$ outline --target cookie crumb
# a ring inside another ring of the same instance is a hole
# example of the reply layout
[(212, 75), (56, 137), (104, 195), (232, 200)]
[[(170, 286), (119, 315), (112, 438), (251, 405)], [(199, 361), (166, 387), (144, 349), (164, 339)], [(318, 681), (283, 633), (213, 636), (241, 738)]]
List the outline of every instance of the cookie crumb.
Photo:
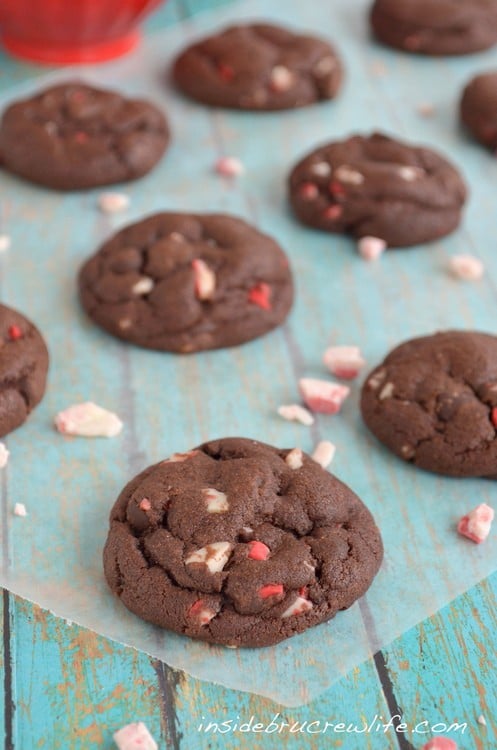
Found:
[(364, 236), (358, 242), (358, 252), (363, 259), (367, 261), (376, 261), (383, 253), (387, 249), (387, 244), (384, 239), (370, 236)]
[(283, 418), (289, 421), (296, 421), (306, 426), (311, 426), (314, 422), (314, 418), (308, 410), (301, 406), (296, 404), (284, 405), (278, 407), (277, 413)]
[(477, 258), (469, 254), (460, 254), (452, 257), (449, 261), (449, 270), (453, 276), (459, 279), (466, 280), (478, 280), (482, 278), (484, 274), (484, 264)]
[(361, 354), (359, 347), (353, 346), (334, 346), (328, 348), (323, 355), (323, 362), (333, 375), (345, 379), (354, 379), (366, 363)]
[(336, 446), (328, 441), (320, 441), (316, 447), (312, 455), (312, 459), (317, 463), (321, 465), (324, 470), (332, 463), (336, 450)]
[(0, 253), (3, 253), (10, 249), (11, 243), (11, 237), (5, 234), (0, 234)]
[(334, 382), (310, 378), (302, 378), (299, 382), (299, 386), (302, 397), (309, 409), (314, 412), (329, 414), (334, 414), (339, 412), (343, 403), (350, 393), (350, 389), (346, 386), (341, 385)]
[(0, 469), (5, 467), (7, 464), (9, 459), (10, 453), (6, 447), (4, 443), (0, 443)]
[(14, 515), (21, 517), (26, 517), (28, 514), (25, 505), (21, 503), (16, 503), (14, 507)]
[(493, 509), (484, 503), (477, 506), (477, 507), (461, 518), (457, 526), (457, 531), (464, 536), (479, 544), (486, 540), (491, 530), (491, 525), (495, 515)]
[(237, 177), (243, 175), (245, 172), (245, 168), (242, 162), (238, 158), (227, 156), (226, 157), (222, 157), (217, 160), (215, 166), (215, 171), (218, 175), (226, 177)]
[(123, 212), (129, 208), (130, 200), (126, 194), (114, 192), (105, 192), (100, 195), (98, 199), (98, 206), (101, 212), (106, 214), (110, 214)]
[(113, 739), (119, 750), (158, 750), (158, 746), (146, 726), (141, 722), (136, 722), (125, 726), (113, 734)]
[(69, 435), (87, 437), (115, 437), (121, 432), (123, 425), (122, 421), (113, 413), (91, 402), (86, 402), (73, 405), (62, 411), (57, 414), (54, 421), (56, 428), (60, 433)]
[(487, 723), (485, 717), (482, 715), (480, 715), (477, 719), (477, 721), (480, 725), (485, 726), (487, 726)]

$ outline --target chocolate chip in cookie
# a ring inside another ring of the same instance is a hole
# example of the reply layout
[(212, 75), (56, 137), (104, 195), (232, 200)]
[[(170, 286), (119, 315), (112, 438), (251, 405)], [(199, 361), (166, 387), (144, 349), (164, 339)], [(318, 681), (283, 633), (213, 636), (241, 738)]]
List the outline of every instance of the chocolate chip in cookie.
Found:
[(339, 90), (343, 75), (342, 66), (335, 50), (329, 43), (313, 36), (298, 34), (277, 26), (266, 24), (249, 24), (233, 26), (195, 43), (182, 52), (174, 63), (173, 78), (179, 89), (191, 98), (212, 106), (252, 110), (278, 110), (305, 106), (320, 101), (334, 98)]
[(194, 638), (230, 646), (258, 647), (271, 645), (334, 617), (339, 610), (349, 608), (369, 587), (380, 566), (383, 552), (380, 534), (368, 509), (348, 487), (299, 450), (281, 450), (253, 440), (230, 438), (209, 442), (187, 453), (177, 454), (143, 471), (124, 488), (111, 511), (110, 528), (104, 552), (104, 570), (110, 588), (134, 614), (157, 625)]
[(398, 456), (426, 470), (453, 476), (497, 476), (497, 336), (469, 331), (447, 331), (405, 342), (393, 350), (382, 363), (371, 372), (363, 386), (361, 404), (363, 419), (375, 436)]
[(287, 258), (277, 243), (242, 220), (231, 216), (211, 214), (162, 213), (147, 218), (122, 230), (108, 240), (82, 268), (79, 277), (80, 298), (87, 313), (98, 325), (118, 337), (148, 348), (184, 353), (235, 346), (265, 334), (283, 322), (291, 307), (293, 299), (293, 281)]
[(0, 437), (9, 433), (24, 423), (30, 413), (41, 400), (45, 391), (49, 357), (45, 342), (37, 328), (27, 319), (19, 313), (3, 305), (0, 305)]
[(8, 170), (30, 181), (58, 190), (78, 190), (137, 179), (151, 170), (161, 158), (169, 142), (169, 130), (165, 117), (159, 109), (147, 101), (127, 98), (113, 91), (94, 88), (81, 82), (73, 81), (46, 89), (24, 100), (15, 102), (4, 111), (0, 125), (0, 153), (3, 166)]
[(344, 141), (329, 143), (314, 150), (296, 165), (289, 178), (289, 197), (294, 213), (303, 223), (324, 231), (352, 234), (356, 238), (373, 237), (385, 241), (389, 247), (404, 247), (432, 241), (453, 232), (460, 223), (462, 209), (466, 199), (466, 187), (457, 169), (444, 158), (430, 149), (405, 143), (381, 134), (367, 136), (353, 136)]

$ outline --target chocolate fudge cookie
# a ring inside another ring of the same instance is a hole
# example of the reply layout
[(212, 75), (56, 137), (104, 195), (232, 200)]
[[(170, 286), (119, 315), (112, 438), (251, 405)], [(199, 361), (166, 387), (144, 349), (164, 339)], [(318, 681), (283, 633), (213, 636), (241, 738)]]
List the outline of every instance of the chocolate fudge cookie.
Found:
[(48, 351), (40, 332), (33, 324), (19, 313), (3, 305), (0, 305), (0, 437), (6, 435), (24, 423), (31, 411), (41, 400), (45, 391), (48, 362)]
[(431, 55), (454, 55), (471, 53), (488, 48), (497, 43), (497, 0), (376, 0), (372, 6), (371, 17), (371, 24), (377, 38), (386, 45), (410, 52)]
[(345, 609), (366, 592), (380, 566), (383, 551), (380, 534), (371, 515), (356, 494), (300, 450), (281, 450), (253, 440), (229, 438), (209, 442), (187, 453), (177, 454), (143, 471), (124, 488), (111, 511), (110, 528), (104, 552), (104, 569), (109, 586), (126, 607), (143, 619), (188, 636), (230, 646), (257, 647), (271, 645), (331, 618), (341, 609)]
[(126, 98), (115, 92), (91, 87), (79, 82), (69, 82), (45, 90), (27, 99), (13, 103), (4, 112), (0, 126), (0, 155), (4, 168), (30, 181), (58, 190), (76, 190), (136, 179), (150, 171), (163, 155), (169, 140), (169, 131), (164, 115), (149, 102)]
[(478, 140), (483, 144), (493, 150), (497, 149), (497, 71), (480, 74), (472, 79), (463, 92), (460, 109), (462, 121)]
[(456, 476), (497, 476), (497, 336), (469, 331), (447, 331), (409, 341), (395, 348), (378, 367), (370, 373), (362, 390), (361, 408), (364, 421), (374, 435), (399, 457), (429, 471)]
[(359, 238), (366, 236), (381, 238), (391, 247), (410, 246), (434, 240), (452, 232), (460, 223), (462, 208), (466, 198), (466, 187), (458, 171), (446, 160), (430, 149), (411, 145), (380, 134), (368, 136), (353, 136), (344, 141), (327, 144), (318, 148), (301, 160), (293, 170), (289, 179), (289, 197), (294, 212), (301, 222), (324, 231), (350, 234)]
[(327, 42), (312, 36), (297, 34), (282, 28), (267, 24), (234, 25), (187, 48), (176, 60), (173, 69), (173, 78), (179, 89), (188, 96), (203, 103), (219, 107), (254, 110), (277, 110), (299, 107), (335, 97), (342, 81), (342, 67), (334, 48)]
[(79, 281), (81, 301), (89, 316), (100, 326), (116, 336), (144, 347), (183, 353), (234, 346), (263, 335), (283, 322), (292, 306), (293, 284), (287, 258), (276, 242), (240, 219), (224, 215), (198, 215), (178, 213), (161, 213), (145, 219), (120, 231), (104, 244), (80, 271)]

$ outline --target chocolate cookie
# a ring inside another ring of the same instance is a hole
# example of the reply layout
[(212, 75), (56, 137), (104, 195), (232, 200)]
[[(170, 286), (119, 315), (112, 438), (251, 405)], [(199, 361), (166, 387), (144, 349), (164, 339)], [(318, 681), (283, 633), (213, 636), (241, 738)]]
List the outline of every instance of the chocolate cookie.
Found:
[(287, 258), (276, 242), (240, 219), (224, 215), (200, 215), (177, 213), (161, 213), (145, 219), (120, 231), (104, 244), (80, 271), (79, 281), (81, 301), (89, 316), (99, 325), (114, 335), (144, 347), (183, 353), (234, 346), (263, 335), (284, 321), (293, 303), (293, 284)]
[(497, 0), (376, 0), (372, 6), (371, 17), (371, 24), (377, 38), (386, 45), (410, 52), (431, 55), (455, 55), (472, 53), (493, 46), (497, 41)]
[(41, 400), (45, 391), (48, 362), (48, 352), (44, 341), (38, 329), (28, 320), (19, 313), (3, 305), (0, 305), (0, 437), (6, 435), (24, 423), (31, 411)]
[(282, 28), (267, 24), (250, 24), (233, 26), (200, 41), (187, 48), (176, 60), (173, 69), (173, 78), (180, 90), (190, 97), (206, 104), (221, 107), (254, 110), (277, 110), (299, 107), (335, 97), (341, 84), (343, 74), (341, 64), (333, 47), (327, 42), (312, 36), (297, 34)]
[(434, 240), (452, 232), (460, 223), (462, 208), (466, 198), (466, 187), (458, 171), (446, 160), (430, 149), (404, 143), (381, 134), (374, 134), (368, 137), (354, 136), (344, 141), (331, 143), (316, 149), (298, 163), (289, 177), (289, 197), (294, 212), (301, 222), (324, 231), (350, 234), (359, 238), (366, 236), (381, 238), (392, 248), (419, 244)]
[(380, 534), (371, 515), (356, 494), (300, 450), (280, 450), (259, 442), (238, 437), (209, 442), (192, 451), (175, 455), (143, 471), (124, 488), (111, 511), (110, 528), (104, 552), (104, 570), (110, 588), (130, 610), (145, 620), (188, 636), (230, 646), (257, 647), (271, 645), (333, 617), (341, 609), (345, 609), (366, 592), (380, 566), (383, 551)]
[(373, 370), (368, 377), (362, 391), (361, 407), (364, 420), (374, 435), (399, 457), (429, 471), (456, 476), (497, 476), (497, 336), (469, 331), (449, 331), (411, 340), (400, 345), (389, 354), (381, 365)]
[(136, 179), (150, 171), (163, 155), (169, 140), (169, 130), (164, 116), (154, 105), (142, 100), (128, 99), (115, 92), (91, 87), (79, 82), (70, 82), (44, 90), (28, 99), (16, 102), (5, 109), (0, 126), (0, 155), (4, 168), (30, 181), (58, 190), (72, 190), (88, 188)]
[(462, 121), (478, 140), (483, 144), (493, 150), (497, 149), (497, 72), (489, 72), (477, 76), (471, 80), (464, 90), (461, 102), (460, 111)]

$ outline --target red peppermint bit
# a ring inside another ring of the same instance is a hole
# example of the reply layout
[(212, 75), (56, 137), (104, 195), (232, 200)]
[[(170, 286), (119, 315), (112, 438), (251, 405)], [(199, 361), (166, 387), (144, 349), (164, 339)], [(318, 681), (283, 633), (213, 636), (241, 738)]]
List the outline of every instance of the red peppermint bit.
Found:
[(491, 419), (492, 423), (497, 430), (497, 407), (494, 407), (492, 410), (491, 415)]
[(333, 221), (337, 220), (342, 216), (343, 212), (343, 208), (337, 204), (330, 205), (324, 212), (323, 215), (324, 219)]
[(284, 594), (284, 588), (282, 584), (267, 584), (259, 589), (258, 593), (260, 597), (264, 599), (274, 596), (279, 596)]
[(149, 499), (148, 498), (144, 498), (140, 501), (139, 506), (139, 508), (144, 511), (146, 512), (151, 510), (151, 503)]
[(192, 616), (200, 614), (204, 606), (204, 600), (200, 599), (199, 599), (191, 606), (188, 612), (188, 614)]
[(20, 339), (23, 337), (23, 333), (20, 327), (14, 324), (9, 327), (8, 332), (9, 338), (13, 341)]
[(249, 301), (265, 310), (271, 310), (272, 306), (270, 300), (271, 292), (271, 288), (266, 282), (260, 282), (250, 289), (248, 296)]
[(219, 63), (218, 68), (218, 74), (222, 80), (228, 83), (233, 80), (235, 74), (234, 69), (230, 66), (224, 63)]
[(88, 134), (83, 131), (77, 131), (74, 136), (74, 140), (78, 143), (82, 144), (87, 142), (89, 138)]
[(300, 597), (307, 598), (308, 594), (308, 591), (306, 586), (304, 586), (299, 589), (298, 593)]
[(264, 543), (257, 541), (251, 541), (248, 545), (250, 549), (248, 556), (251, 560), (252, 559), (260, 561), (265, 560), (269, 557), (270, 551), (268, 547)]
[(310, 201), (315, 200), (319, 194), (319, 190), (315, 183), (309, 182), (305, 182), (300, 185), (299, 190), (299, 195), (302, 200), (306, 201)]
[(342, 197), (346, 195), (346, 191), (342, 184), (334, 179), (329, 186), (329, 190), (332, 195), (336, 197)]

